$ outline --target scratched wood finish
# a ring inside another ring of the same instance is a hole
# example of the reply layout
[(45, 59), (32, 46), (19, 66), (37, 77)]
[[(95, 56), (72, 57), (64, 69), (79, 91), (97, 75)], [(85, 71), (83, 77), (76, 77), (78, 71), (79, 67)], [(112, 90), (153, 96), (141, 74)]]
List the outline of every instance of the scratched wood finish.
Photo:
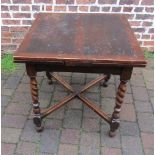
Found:
[(117, 65), (144, 66), (146, 63), (143, 54), (125, 16), (124, 15), (98, 14), (63, 14), (59, 13), (57, 14), (45, 13), (38, 15), (29, 32), (22, 43), (14, 56), (16, 62), (61, 62), (65, 65), (72, 62), (78, 62), (86, 64), (102, 64)]

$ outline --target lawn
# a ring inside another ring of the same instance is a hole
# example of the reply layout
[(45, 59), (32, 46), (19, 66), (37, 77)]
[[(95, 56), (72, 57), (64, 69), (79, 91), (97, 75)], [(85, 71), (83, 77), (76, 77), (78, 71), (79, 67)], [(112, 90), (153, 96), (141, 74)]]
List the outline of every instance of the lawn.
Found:
[(11, 72), (15, 71), (17, 66), (13, 61), (13, 55), (11, 54), (5, 53), (7, 54), (4, 54), (1, 58), (1, 68), (3, 72)]

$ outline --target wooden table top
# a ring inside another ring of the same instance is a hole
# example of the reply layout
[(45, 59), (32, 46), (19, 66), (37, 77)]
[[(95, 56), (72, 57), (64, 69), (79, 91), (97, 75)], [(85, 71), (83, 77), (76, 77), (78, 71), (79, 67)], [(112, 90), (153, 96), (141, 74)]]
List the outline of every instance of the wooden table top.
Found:
[(89, 14), (73, 13), (69, 14), (65, 13), (43, 13), (38, 15), (32, 26), (17, 51), (14, 55), (14, 62), (41, 62), (48, 63), (56, 61), (60, 61), (65, 63), (70, 61), (76, 64), (76, 62), (96, 64), (123, 66), (133, 66), (131, 67), (140, 66), (145, 66), (146, 62), (144, 58), (143, 54), (126, 18), (124, 15), (108, 14)]

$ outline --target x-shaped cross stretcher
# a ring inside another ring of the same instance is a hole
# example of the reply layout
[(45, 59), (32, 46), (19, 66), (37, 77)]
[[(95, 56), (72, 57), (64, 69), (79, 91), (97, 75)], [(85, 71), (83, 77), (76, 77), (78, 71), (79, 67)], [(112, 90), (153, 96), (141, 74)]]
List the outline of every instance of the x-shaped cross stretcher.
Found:
[(91, 87), (103, 80), (105, 80), (106, 76), (107, 75), (102, 75), (97, 78), (94, 80), (93, 80), (84, 86), (84, 87), (81, 91), (77, 92), (65, 81), (59, 76), (55, 73), (50, 73), (52, 78), (53, 78), (61, 84), (68, 90), (72, 93), (72, 94), (66, 97), (61, 101), (55, 105), (49, 108), (44, 112), (41, 114), (41, 118), (43, 118), (47, 116), (48, 115), (61, 107), (70, 101), (74, 98), (77, 97), (79, 99), (90, 108), (100, 116), (107, 122), (110, 124), (111, 122), (111, 118), (97, 106), (91, 101), (82, 95), (83, 91), (84, 92)]

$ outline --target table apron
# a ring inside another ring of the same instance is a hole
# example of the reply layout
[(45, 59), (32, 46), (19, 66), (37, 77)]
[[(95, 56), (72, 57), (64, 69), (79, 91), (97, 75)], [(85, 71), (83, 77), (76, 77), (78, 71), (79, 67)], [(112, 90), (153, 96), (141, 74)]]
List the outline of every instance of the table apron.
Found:
[(132, 68), (130, 67), (125, 67), (119, 66), (121, 67), (115, 66), (117, 67), (113, 66), (69, 66), (53, 65), (47, 65), (37, 64), (39, 65), (35, 64), (35, 66), (33, 63), (33, 67), (34, 65), (37, 72), (43, 71), (56, 72), (73, 72), (88, 73), (101, 73), (108, 74), (119, 75), (121, 74), (123, 69), (126, 68)]

